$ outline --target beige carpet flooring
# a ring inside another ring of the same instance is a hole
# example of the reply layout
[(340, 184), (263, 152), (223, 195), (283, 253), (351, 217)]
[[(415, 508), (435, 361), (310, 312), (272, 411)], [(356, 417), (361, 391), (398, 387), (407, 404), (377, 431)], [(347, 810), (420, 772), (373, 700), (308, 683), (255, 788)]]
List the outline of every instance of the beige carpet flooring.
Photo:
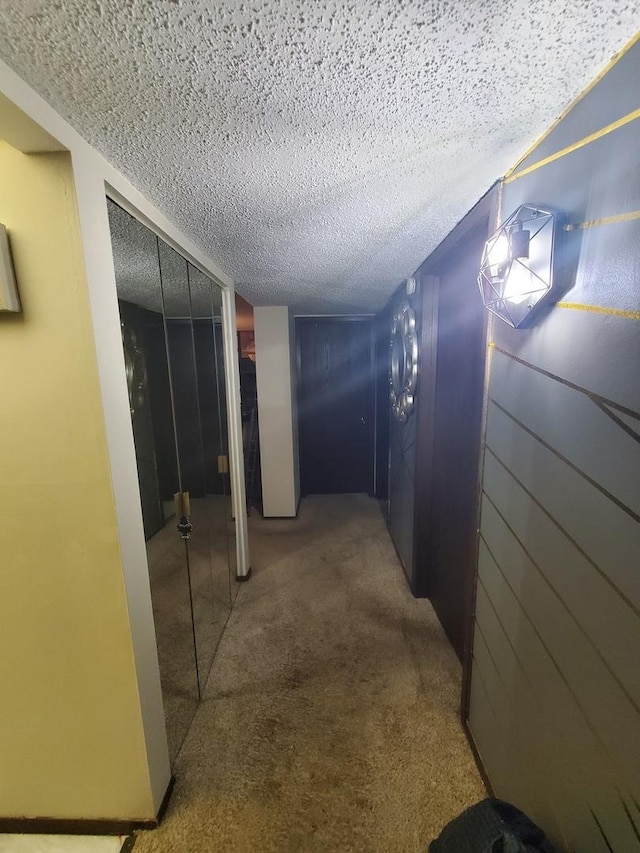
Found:
[(282, 853), (319, 852), (408, 853), (426, 850), (443, 825), (466, 807), (486, 795), (459, 722), (460, 666), (428, 602), (411, 597), (376, 501), (364, 496), (313, 496), (303, 501), (297, 521), (250, 520), (253, 578), (242, 586), (213, 664), (207, 688), (175, 766), (176, 786), (162, 827), (138, 835), (134, 853)]

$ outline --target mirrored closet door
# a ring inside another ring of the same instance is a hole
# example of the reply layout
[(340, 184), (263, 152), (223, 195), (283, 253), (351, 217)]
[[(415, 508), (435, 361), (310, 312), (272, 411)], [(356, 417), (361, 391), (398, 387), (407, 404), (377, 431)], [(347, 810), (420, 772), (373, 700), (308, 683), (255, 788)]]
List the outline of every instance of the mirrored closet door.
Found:
[(224, 366), (220, 317), (221, 289), (142, 224), (110, 200), (108, 206), (128, 385), (164, 705), (171, 758), (175, 758), (189, 726), (208, 677), (215, 651), (231, 608), (235, 574), (230, 557), (230, 541), (233, 528), (229, 487)]
[(235, 531), (233, 527), (230, 493), (227, 423), (221, 319), (221, 292), (219, 287), (190, 264), (188, 270), (190, 288), (204, 454), (206, 500), (198, 505), (197, 511), (211, 533), (209, 553), (213, 579), (214, 615), (217, 620), (226, 620), (226, 602), (237, 588), (235, 581)]

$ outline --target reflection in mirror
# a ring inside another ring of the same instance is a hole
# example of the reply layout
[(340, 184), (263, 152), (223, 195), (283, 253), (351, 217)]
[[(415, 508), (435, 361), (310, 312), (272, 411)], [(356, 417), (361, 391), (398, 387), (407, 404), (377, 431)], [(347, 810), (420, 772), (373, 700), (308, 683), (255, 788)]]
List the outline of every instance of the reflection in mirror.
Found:
[(210, 554), (214, 593), (214, 624), (216, 628), (216, 643), (219, 638), (231, 606), (231, 588), (229, 580), (229, 560), (227, 536), (227, 526), (230, 513), (228, 459), (226, 441), (226, 413), (219, 386), (219, 378), (224, 365), (216, 348), (215, 308), (212, 298), (212, 288), (218, 288), (201, 272), (189, 264), (189, 274), (200, 405), (202, 435), (205, 463), (206, 493), (206, 512), (210, 536)]
[[(191, 588), (191, 613), (196, 644), (198, 678), (201, 693), (204, 687), (214, 655), (221, 626), (216, 616), (214, 581), (211, 562), (210, 533), (207, 515), (207, 476), (201, 414), (201, 384), (199, 374), (205, 372), (206, 364), (197, 365), (194, 326), (192, 316), (189, 263), (167, 244), (159, 242), (159, 256), (169, 355), (169, 362), (178, 451), (180, 461), (182, 490), (189, 495), (187, 554), (189, 577)], [(229, 610), (228, 597), (224, 620)]]
[(198, 702), (198, 687), (186, 548), (176, 529), (173, 495), (181, 489), (170, 387), (157, 241), (154, 234), (110, 200), (108, 206), (118, 296), (142, 509), (157, 646), (170, 756), (173, 762), (186, 734)]

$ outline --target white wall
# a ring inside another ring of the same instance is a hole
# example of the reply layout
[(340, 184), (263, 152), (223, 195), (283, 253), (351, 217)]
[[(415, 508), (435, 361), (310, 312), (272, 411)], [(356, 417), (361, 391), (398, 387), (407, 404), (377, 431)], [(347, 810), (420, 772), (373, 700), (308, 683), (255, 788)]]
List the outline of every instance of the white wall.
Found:
[(255, 342), (263, 505), (264, 517), (294, 517), (297, 513), (299, 497), (299, 473), (297, 435), (297, 417), (295, 403), (295, 383), (292, 324), (288, 307), (258, 307), (254, 309)]
[(296, 504), (298, 504), (300, 499), (300, 481), (299, 458), (299, 431), (297, 397), (297, 366), (295, 332), (295, 317), (290, 313), (289, 332), (290, 376), (292, 408), (293, 442), (294, 486), (296, 498)]

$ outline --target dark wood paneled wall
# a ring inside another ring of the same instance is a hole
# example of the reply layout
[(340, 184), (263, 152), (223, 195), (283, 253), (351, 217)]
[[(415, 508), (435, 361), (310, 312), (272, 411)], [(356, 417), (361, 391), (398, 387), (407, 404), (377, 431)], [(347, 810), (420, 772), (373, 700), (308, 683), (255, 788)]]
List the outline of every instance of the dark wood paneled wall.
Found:
[[(417, 271), (419, 302), (416, 310), (420, 339), (420, 360), (416, 409), (404, 426), (390, 419), (390, 445), (389, 528), (415, 595), (429, 597), (459, 657), (463, 659), (469, 646), (476, 567), (479, 471), (483, 408), (487, 319), (476, 283), (482, 248), (494, 222), (497, 186), (484, 196)], [(405, 297), (404, 288), (399, 289), (390, 303), (392, 307)]]
[(433, 451), (431, 465), (420, 467), (421, 483), (428, 484), (430, 475), (430, 506), (418, 505), (416, 532), (428, 531), (428, 546), (424, 551), (418, 547), (416, 558), (416, 587), (418, 594), (428, 595), (448, 636), (461, 659), (468, 645), (472, 615), (470, 610), (476, 563), (479, 468), (481, 437), (484, 374), (486, 355), (486, 316), (476, 282), (482, 251), (489, 231), (486, 220), (465, 235), (437, 267), (438, 306), (434, 316), (436, 347), (435, 384), (432, 403), (424, 412), (420, 429), (433, 433)]
[(375, 401), (373, 323), (371, 318), (317, 318), (296, 319), (296, 334), (301, 491), (303, 495), (317, 493), (374, 493), (374, 425)]

